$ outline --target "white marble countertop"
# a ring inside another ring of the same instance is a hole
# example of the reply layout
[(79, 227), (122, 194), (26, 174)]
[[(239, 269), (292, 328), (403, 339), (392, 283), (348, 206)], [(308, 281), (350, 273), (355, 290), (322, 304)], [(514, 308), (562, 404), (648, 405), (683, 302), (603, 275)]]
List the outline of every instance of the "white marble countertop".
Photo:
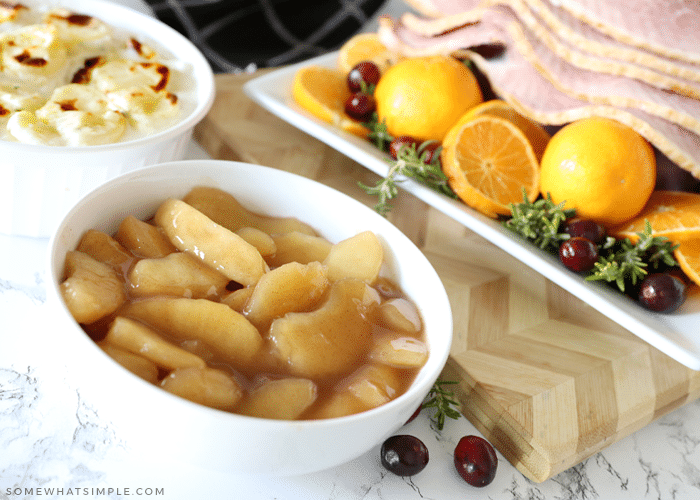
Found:
[[(311, 499), (350, 500), (434, 499), (551, 500), (631, 499), (688, 500), (700, 498), (700, 401), (685, 405), (579, 464), (539, 485), (528, 480), (499, 455), (499, 468), (493, 484), (481, 489), (469, 486), (459, 478), (451, 461), (454, 447), (461, 436), (480, 433), (464, 418), (447, 422), (443, 432), (432, 428), (427, 410), (400, 431), (421, 437), (430, 450), (430, 462), (423, 472), (407, 479), (388, 473), (380, 464), (378, 447), (350, 463), (319, 473), (292, 478), (236, 476), (197, 469), (159, 455), (156, 449), (148, 456), (134, 454), (129, 445), (67, 379), (60, 365), (60, 351), (50, 348), (54, 332), (50, 316), (46, 314), (45, 271), (48, 240), (0, 235), (0, 500), (73, 497), (117, 499), (136, 496), (175, 499), (307, 500)], [(188, 157), (201, 157), (205, 154), (193, 143)], [(139, 7), (139, 0), (120, 0), (126, 4)]]

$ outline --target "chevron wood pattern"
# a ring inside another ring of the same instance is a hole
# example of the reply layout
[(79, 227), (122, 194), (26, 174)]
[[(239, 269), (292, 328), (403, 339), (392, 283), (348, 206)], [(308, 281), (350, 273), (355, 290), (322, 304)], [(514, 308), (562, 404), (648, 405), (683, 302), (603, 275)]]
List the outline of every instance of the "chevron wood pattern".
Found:
[[(535, 482), (541, 482), (570, 467), (675, 408), (700, 397), (700, 372), (692, 371), (664, 355), (600, 313), (458, 223), (405, 192), (400, 194), (389, 217), (429, 258), (442, 279), (451, 301), (455, 326), (452, 352), (442, 378), (459, 381), (457, 393), (465, 415), (519, 471)], [(217, 75), (217, 99), (211, 112), (195, 130), (195, 138), (212, 157), (261, 164), (290, 171), (318, 180), (371, 206), (375, 201), (357, 187), (358, 180), (371, 185), (379, 178), (357, 163), (263, 110), (244, 95), (240, 87), (251, 75)]]

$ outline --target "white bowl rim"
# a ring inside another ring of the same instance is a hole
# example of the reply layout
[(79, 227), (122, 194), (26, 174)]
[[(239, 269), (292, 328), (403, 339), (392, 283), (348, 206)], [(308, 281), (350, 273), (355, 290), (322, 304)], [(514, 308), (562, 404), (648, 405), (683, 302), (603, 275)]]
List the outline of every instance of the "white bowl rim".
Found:
[[(370, 208), (350, 196), (319, 182), (294, 173), (256, 164), (235, 161), (201, 159), (203, 160), (182, 160), (159, 163), (122, 174), (104, 183), (81, 198), (62, 218), (49, 239), (47, 255), (48, 293), (58, 300), (62, 315), (75, 323), (76, 328), (83, 330), (73, 319), (60, 297), (59, 284), (54, 278), (54, 264), (56, 249), (61, 235), (66, 229), (66, 221), (86, 203), (103, 192), (114, 188), (114, 184), (149, 175), (175, 168), (181, 171), (187, 168), (195, 169), (203, 166), (226, 169), (239, 167), (261, 169), (270, 173), (313, 185), (318, 189), (330, 191), (347, 200), (361, 211), (365, 211), (382, 224), (386, 224), (388, 231), (394, 233), (395, 237), (403, 240), (411, 247), (420, 254), (436, 279), (442, 282), (434, 268), (419, 248), (401, 231), (389, 221)], [(208, 407), (190, 401), (161, 390), (121, 367), (115, 361), (114, 368), (121, 368), (122, 373), (132, 377), (135, 382), (151, 389), (157, 389), (153, 397), (164, 398), (174, 404), (183, 405), (191, 411), (202, 412), (217, 421), (230, 423), (240, 419), (245, 421), (263, 423), (271, 430), (300, 426), (318, 428), (337, 425), (342, 422), (354, 422), (372, 418), (377, 413), (386, 412), (399, 405), (413, 393), (418, 391), (427, 393), (431, 387), (428, 383), (430, 378), (426, 378), (421, 386), (415, 386), (416, 378), (406, 392), (386, 403), (374, 408), (346, 416), (314, 420), (279, 420), (248, 416)], [(444, 351), (439, 354), (439, 358), (432, 358), (432, 348), (430, 352), (428, 362), (441, 368), (435, 374), (436, 379), (448, 360), (453, 337), (453, 322), (450, 303), (445, 288), (441, 285), (441, 302), (445, 304), (448, 314), (445, 320), (449, 334)], [(83, 339), (101, 356), (109, 357), (85, 334)]]
[[(133, 148), (154, 143), (162, 142), (180, 134), (184, 131), (194, 127), (208, 113), (212, 106), (215, 98), (215, 85), (214, 74), (209, 63), (194, 43), (176, 30), (158, 19), (135, 10), (127, 6), (118, 4), (105, 0), (77, 0), (78, 4), (89, 5), (91, 11), (101, 9), (107, 9), (107, 15), (111, 10), (127, 14), (134, 18), (133, 30), (125, 28), (118, 29), (150, 38), (167, 50), (166, 44), (149, 34), (149, 28), (159, 30), (178, 40), (182, 44), (189, 46), (195, 59), (192, 63), (193, 77), (197, 82), (198, 87), (197, 94), (207, 96), (204, 100), (197, 99), (197, 104), (187, 117), (168, 128), (157, 133), (127, 141), (91, 146), (59, 146), (39, 145), (10, 141), (0, 140), (0, 148), (8, 148), (14, 150), (18, 153), (26, 152), (31, 153), (68, 154), (109, 151)], [(72, 10), (73, 6), (64, 4), (59, 0), (51, 0), (51, 6), (62, 7)], [(28, 0), (36, 4), (44, 5), (46, 4), (36, 0)], [(110, 24), (109, 18), (99, 18), (106, 23)], [(204, 68), (208, 71), (200, 72), (194, 70)], [(94, 13), (90, 16), (100, 17)]]

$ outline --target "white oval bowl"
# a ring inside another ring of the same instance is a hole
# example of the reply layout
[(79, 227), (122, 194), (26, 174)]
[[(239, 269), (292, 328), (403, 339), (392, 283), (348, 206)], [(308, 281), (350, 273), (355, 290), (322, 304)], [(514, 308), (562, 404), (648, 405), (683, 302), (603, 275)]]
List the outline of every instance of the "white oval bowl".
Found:
[(156, 134), (134, 140), (106, 145), (79, 147), (56, 147), (26, 144), (0, 140), (0, 234), (34, 237), (49, 237), (64, 214), (76, 201), (102, 183), (123, 173), (145, 166), (184, 158), (195, 125), (200, 122), (211, 108), (215, 94), (214, 77), (211, 67), (195, 45), (175, 30), (156, 19), (124, 6), (100, 0), (46, 0), (39, 2), (30, 0), (24, 3), (29, 6), (39, 5), (61, 7), (99, 18), (113, 27), (139, 36), (141, 41), (164, 49), (189, 65), (189, 71), (193, 78), (195, 104), (192, 111), (175, 125)]
[[(208, 469), (238, 473), (294, 475), (314, 472), (341, 464), (364, 454), (402, 426), (420, 404), (441, 372), (447, 360), (452, 340), (452, 317), (449, 301), (441, 280), (422, 252), (400, 231), (383, 217), (361, 203), (320, 183), (286, 172), (256, 165), (216, 160), (198, 160), (164, 163), (119, 176), (88, 194), (69, 211), (58, 227), (49, 244), (47, 293), (56, 337), (72, 379), (84, 398), (103, 416), (110, 418), (128, 444), (154, 455), (167, 456)], [(232, 194), (249, 210), (272, 216), (293, 216), (309, 224), (333, 243), (367, 230), (375, 231), (384, 246), (387, 276), (396, 282), (420, 310), (430, 351), (428, 360), (407, 392), (385, 405), (356, 415), (319, 421), (282, 421), (247, 417), (203, 407), (172, 395), (138, 378), (114, 362), (88, 337), (74, 320), (61, 299), (59, 288), (66, 252), (75, 248), (86, 229), (96, 228), (112, 234), (126, 215), (144, 218), (152, 216), (160, 203), (169, 197), (182, 197), (196, 185), (215, 186)]]

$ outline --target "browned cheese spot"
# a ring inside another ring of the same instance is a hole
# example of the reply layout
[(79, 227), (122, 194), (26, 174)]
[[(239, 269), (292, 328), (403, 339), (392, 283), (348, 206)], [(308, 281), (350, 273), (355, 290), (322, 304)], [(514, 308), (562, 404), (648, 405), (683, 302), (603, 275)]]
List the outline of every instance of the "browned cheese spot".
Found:
[(78, 70), (74, 75), (70, 83), (87, 83), (90, 81), (93, 68), (103, 63), (102, 57), (98, 57), (90, 58), (85, 60), (83, 67)]
[(66, 16), (62, 16), (55, 13), (51, 13), (50, 17), (61, 20), (73, 25), (80, 26), (85, 26), (89, 25), (93, 18), (92, 16), (82, 14), (72, 13)]
[(78, 109), (75, 105), (77, 99), (71, 99), (73, 100), (68, 100), (57, 103), (60, 107), (62, 111), (75, 111)]
[(40, 57), (32, 58), (30, 52), (26, 50), (19, 55), (15, 56), (15, 60), (21, 64), (26, 65), (24, 66), (41, 67), (46, 66), (48, 63), (47, 59), (39, 58)]

